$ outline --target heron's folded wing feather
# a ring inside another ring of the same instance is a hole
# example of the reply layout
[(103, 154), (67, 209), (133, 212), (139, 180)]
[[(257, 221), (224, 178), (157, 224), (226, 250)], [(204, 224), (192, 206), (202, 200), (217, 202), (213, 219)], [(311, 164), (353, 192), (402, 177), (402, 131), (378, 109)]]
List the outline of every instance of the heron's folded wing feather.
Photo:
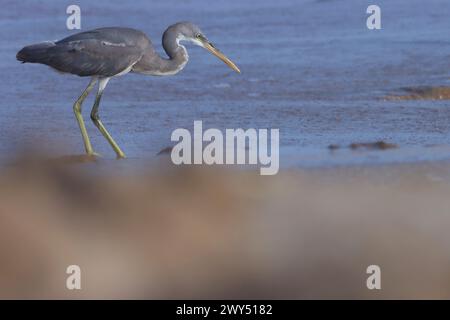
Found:
[(91, 76), (95, 75), (107, 77), (113, 76), (122, 72), (137, 62), (142, 57), (143, 53), (141, 48), (133, 44), (117, 41), (111, 41), (99, 39), (91, 39), (87, 38), (78, 40), (57, 42), (55, 46), (48, 50), (48, 59), (47, 64), (60, 71), (79, 75), (80, 76)]

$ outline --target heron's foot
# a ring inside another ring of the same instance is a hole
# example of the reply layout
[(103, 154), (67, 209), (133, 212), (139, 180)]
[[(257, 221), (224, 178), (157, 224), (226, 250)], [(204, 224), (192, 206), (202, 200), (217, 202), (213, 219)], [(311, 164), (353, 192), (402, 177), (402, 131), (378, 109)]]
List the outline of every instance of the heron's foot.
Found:
[(118, 160), (121, 159), (126, 159), (126, 155), (122, 152), (123, 153), (117, 153), (116, 159)]
[(97, 160), (97, 159), (102, 157), (101, 155), (97, 153), (92, 151), (93, 152), (88, 152), (86, 155), (87, 157), (92, 159), (93, 160)]

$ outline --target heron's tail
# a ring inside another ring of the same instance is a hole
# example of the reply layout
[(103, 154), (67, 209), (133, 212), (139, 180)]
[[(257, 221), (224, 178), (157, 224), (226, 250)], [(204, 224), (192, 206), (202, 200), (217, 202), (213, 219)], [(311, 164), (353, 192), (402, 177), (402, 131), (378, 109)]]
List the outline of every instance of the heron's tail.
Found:
[(16, 59), (23, 63), (27, 62), (32, 63), (46, 63), (48, 56), (48, 50), (56, 45), (54, 44), (56, 43), (49, 41), (44, 42), (27, 46), (20, 50), (16, 55)]

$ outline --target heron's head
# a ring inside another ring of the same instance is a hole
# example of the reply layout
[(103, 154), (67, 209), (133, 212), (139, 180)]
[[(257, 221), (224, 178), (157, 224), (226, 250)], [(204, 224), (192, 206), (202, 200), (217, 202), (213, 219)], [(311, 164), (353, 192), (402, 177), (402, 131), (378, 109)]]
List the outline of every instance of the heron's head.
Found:
[(170, 27), (169, 27), (168, 31), (172, 29), (174, 34), (176, 34), (176, 40), (178, 44), (181, 41), (187, 41), (204, 48), (220, 59), (232, 69), (240, 74), (239, 68), (227, 57), (218, 49), (211, 43), (198, 26), (190, 22), (180, 22)]

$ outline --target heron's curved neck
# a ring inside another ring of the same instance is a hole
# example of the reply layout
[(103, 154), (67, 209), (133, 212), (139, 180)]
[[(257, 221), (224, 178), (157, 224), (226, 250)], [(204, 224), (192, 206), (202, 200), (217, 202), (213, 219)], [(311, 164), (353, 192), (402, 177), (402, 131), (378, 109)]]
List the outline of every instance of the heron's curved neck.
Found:
[(180, 41), (184, 39), (180, 33), (174, 32), (169, 28), (164, 32), (162, 41), (162, 45), (166, 53), (169, 57), (169, 59), (165, 59), (167, 62), (168, 71), (169, 69), (173, 74), (177, 73), (182, 70), (188, 61), (189, 57), (186, 48), (182, 45), (180, 45)]
[(180, 33), (176, 32), (169, 27), (164, 33), (162, 41), (162, 45), (169, 58), (163, 58), (156, 53), (153, 48), (148, 48), (148, 50), (137, 64), (132, 68), (135, 72), (152, 75), (173, 75), (181, 71), (188, 61), (189, 57), (186, 48), (182, 45), (179, 44), (180, 40), (184, 40)]

